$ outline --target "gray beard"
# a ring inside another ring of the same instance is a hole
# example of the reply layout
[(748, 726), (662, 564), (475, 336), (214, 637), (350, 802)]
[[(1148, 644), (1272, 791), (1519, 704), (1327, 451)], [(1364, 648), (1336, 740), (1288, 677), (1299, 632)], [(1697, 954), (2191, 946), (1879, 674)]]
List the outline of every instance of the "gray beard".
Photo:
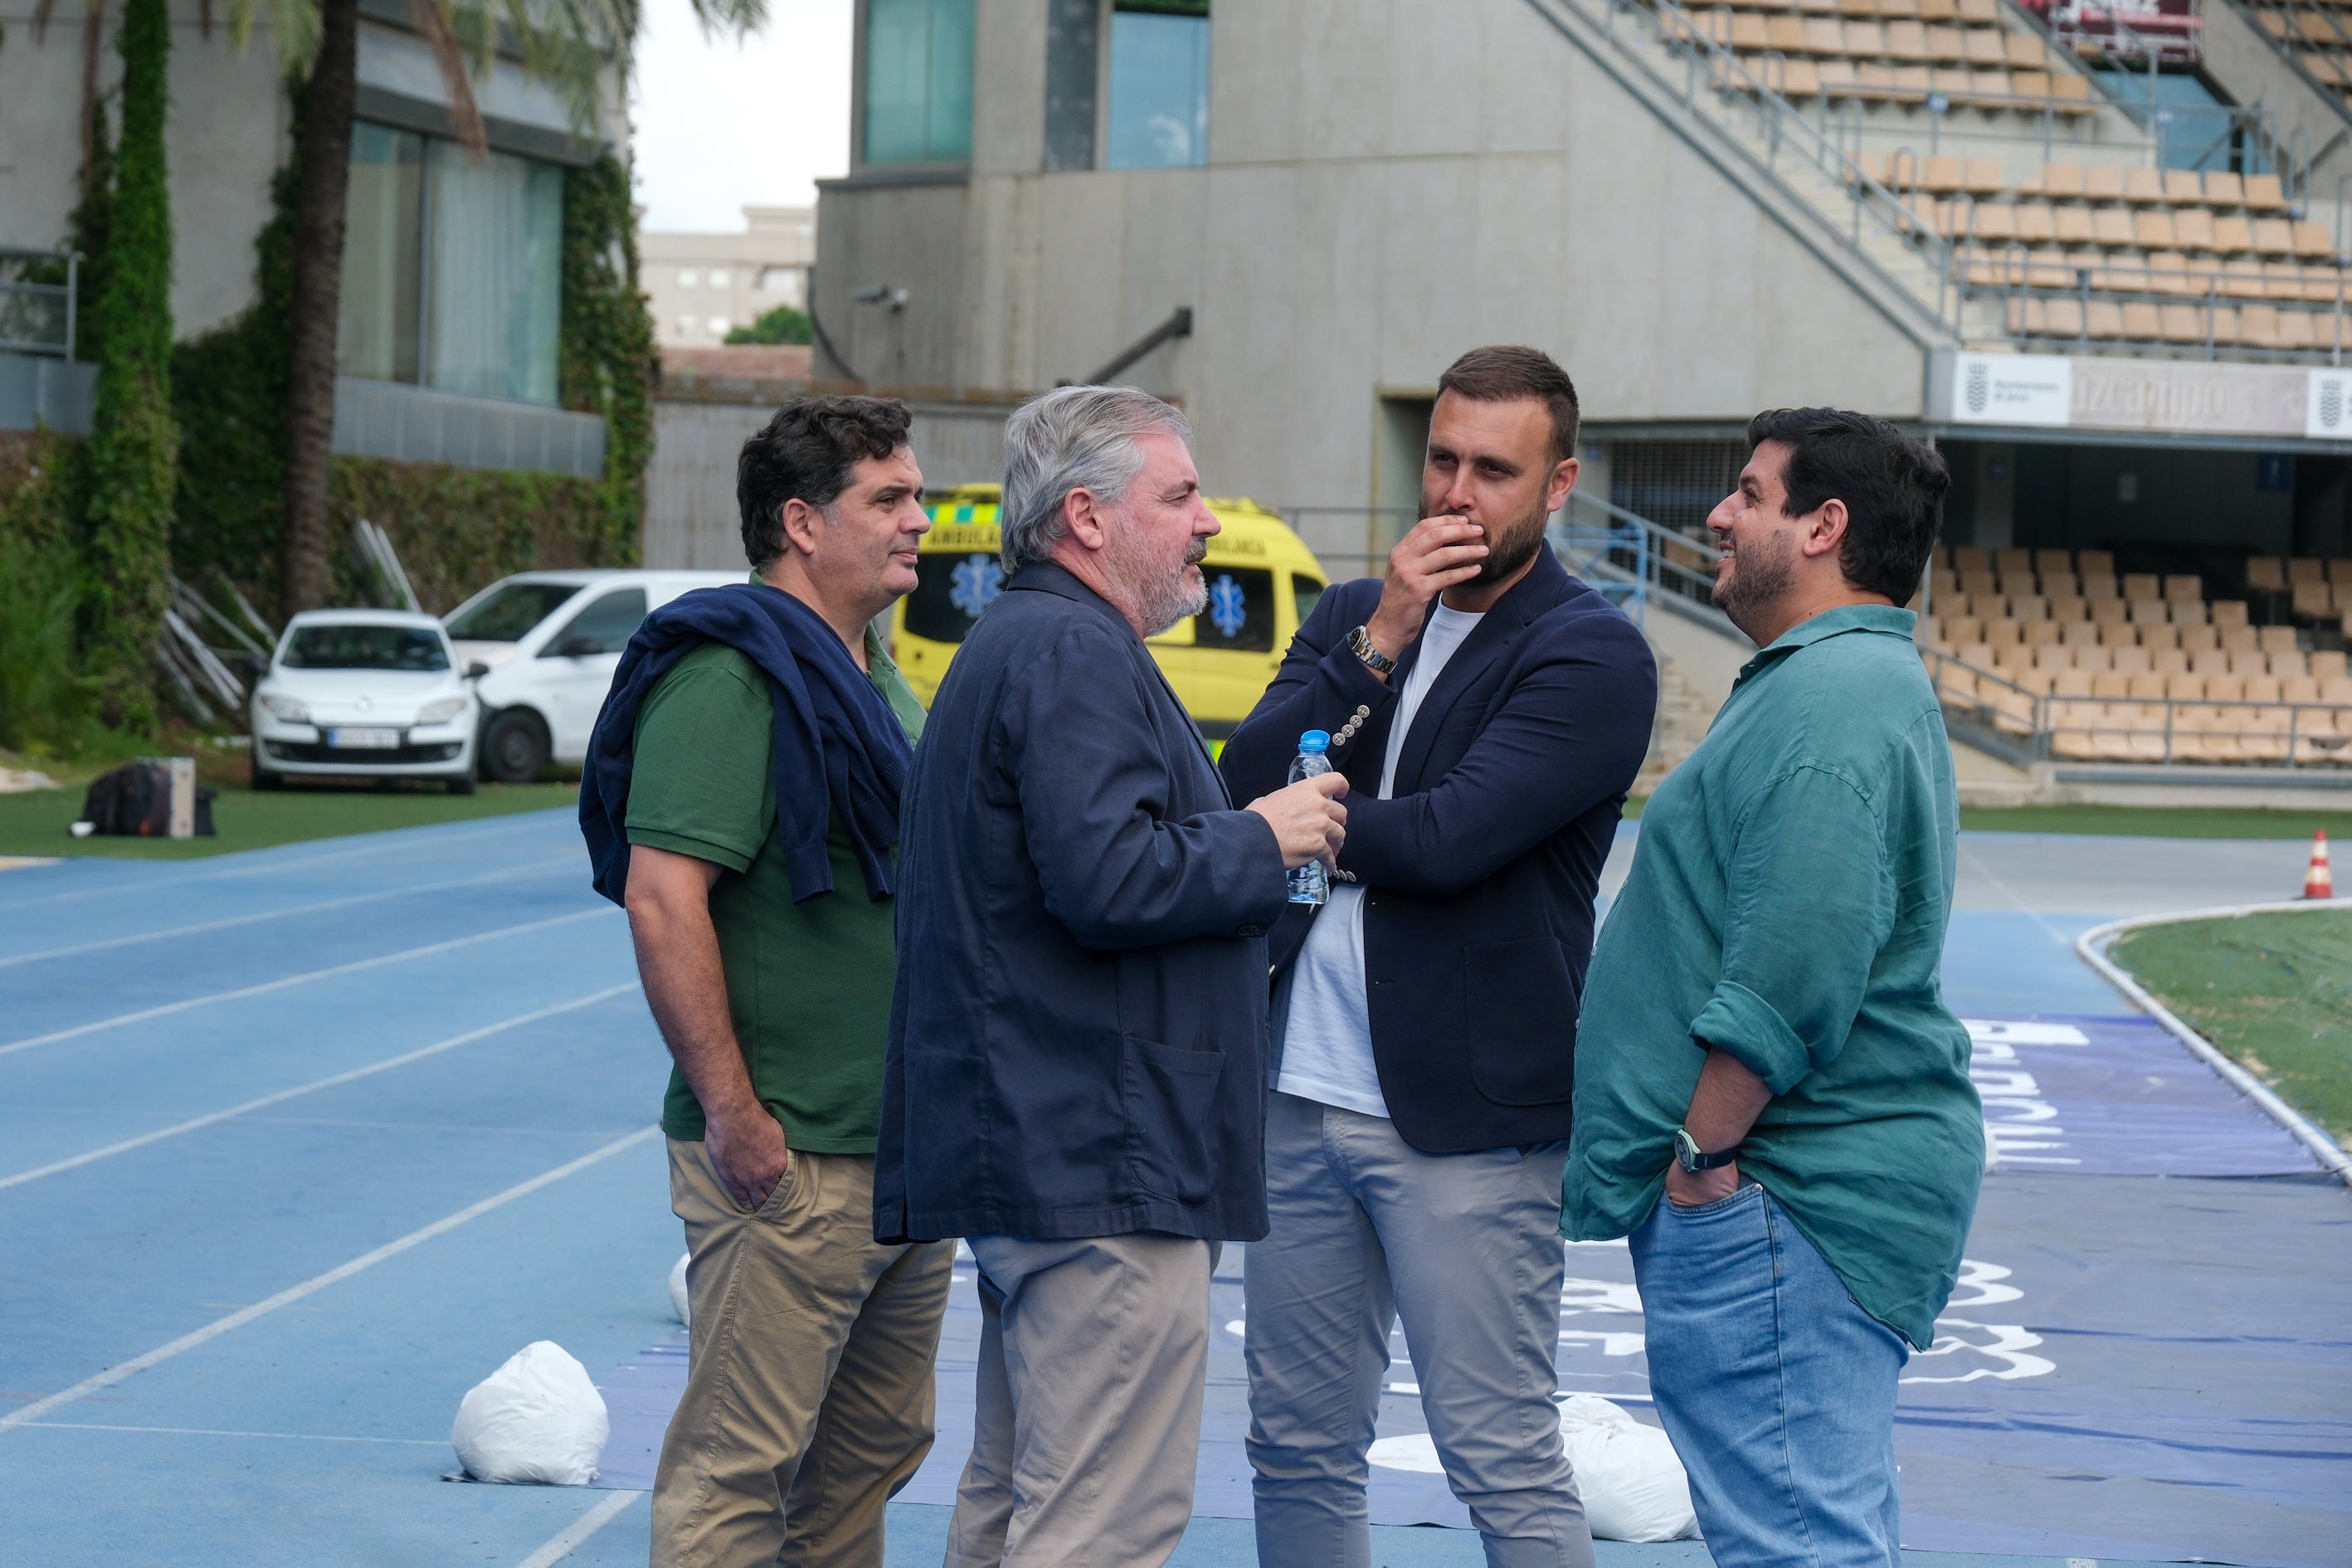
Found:
[(1157, 585), (1157, 592), (1139, 584), (1139, 617), (1147, 628), (1146, 637), (1157, 636), (1182, 620), (1201, 614), (1207, 605), (1207, 586), (1204, 576), (1194, 580), (1189, 570), (1170, 583)]

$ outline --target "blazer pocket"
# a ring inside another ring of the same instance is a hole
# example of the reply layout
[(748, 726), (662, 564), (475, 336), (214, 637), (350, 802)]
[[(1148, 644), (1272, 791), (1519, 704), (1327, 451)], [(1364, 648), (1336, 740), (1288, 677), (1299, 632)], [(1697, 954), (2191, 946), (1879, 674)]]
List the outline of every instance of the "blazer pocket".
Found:
[(1224, 1064), (1222, 1052), (1177, 1049), (1131, 1035), (1122, 1037), (1121, 1092), (1127, 1122), (1131, 1180), (1139, 1194), (1196, 1206), (1213, 1192), (1219, 1141), (1216, 1123), (1217, 1092)]
[(1530, 1106), (1566, 1102), (1572, 1096), (1574, 1044), (1579, 1014), (1579, 1000), (1563, 946), (1555, 939), (1546, 936), (1465, 948), (1465, 1038), (1473, 1081), (1484, 1098), (1502, 1105)]

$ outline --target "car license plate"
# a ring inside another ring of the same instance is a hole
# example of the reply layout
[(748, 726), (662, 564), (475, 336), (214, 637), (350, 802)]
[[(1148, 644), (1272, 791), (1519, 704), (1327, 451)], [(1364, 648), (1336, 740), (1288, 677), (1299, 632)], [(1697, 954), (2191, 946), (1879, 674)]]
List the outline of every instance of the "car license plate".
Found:
[(327, 732), (327, 744), (333, 749), (373, 750), (398, 749), (401, 742), (400, 731), (394, 728), (331, 728)]

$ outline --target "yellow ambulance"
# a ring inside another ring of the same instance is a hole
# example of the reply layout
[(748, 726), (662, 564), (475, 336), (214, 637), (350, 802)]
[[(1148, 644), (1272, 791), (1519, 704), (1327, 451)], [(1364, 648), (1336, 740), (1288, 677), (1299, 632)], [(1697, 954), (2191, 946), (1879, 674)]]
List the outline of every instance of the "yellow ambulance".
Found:
[[(1220, 741), (1246, 717), (1277, 671), (1284, 651), (1328, 582), (1318, 560), (1278, 516), (1246, 500), (1211, 500), (1207, 503), (1222, 525), (1202, 563), (1210, 597), (1206, 609), (1149, 641), (1152, 655), (1206, 737)], [(955, 651), (980, 615), (1003, 589), (998, 517), (1000, 485), (961, 486), (935, 500), (930, 510), (934, 527), (922, 542), (917, 586), (892, 612), (892, 654), (916, 694), (929, 706)]]

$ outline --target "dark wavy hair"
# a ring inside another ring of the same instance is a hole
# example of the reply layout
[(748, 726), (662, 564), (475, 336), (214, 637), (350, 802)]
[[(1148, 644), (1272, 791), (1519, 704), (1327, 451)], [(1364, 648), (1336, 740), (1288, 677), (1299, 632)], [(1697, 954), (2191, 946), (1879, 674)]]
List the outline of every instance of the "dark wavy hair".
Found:
[(1769, 439), (1790, 448), (1782, 477), (1787, 494), (1782, 510), (1789, 518), (1809, 515), (1832, 498), (1843, 501), (1850, 520), (1840, 554), (1841, 571), (1852, 586), (1905, 605), (1916, 590), (1941, 527), (1950, 474), (1940, 454), (1886, 421), (1850, 411), (1818, 407), (1766, 411), (1750, 419), (1746, 434), (1751, 447)]
[(780, 511), (793, 498), (820, 509), (830, 505), (846, 489), (856, 462), (864, 458), (883, 458), (909, 444), (910, 411), (898, 399), (837, 395), (803, 398), (785, 405), (742, 447), (738, 462), (738, 498), (743, 545), (750, 565), (762, 571), (785, 548)]

